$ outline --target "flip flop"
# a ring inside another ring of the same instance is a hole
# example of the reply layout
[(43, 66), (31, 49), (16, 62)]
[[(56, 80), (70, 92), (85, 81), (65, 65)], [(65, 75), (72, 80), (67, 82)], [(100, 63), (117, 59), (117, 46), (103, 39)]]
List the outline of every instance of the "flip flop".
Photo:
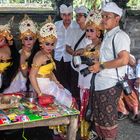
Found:
[(135, 114), (137, 115), (132, 116), (131, 120), (133, 120), (131, 121), (135, 123), (140, 122), (140, 114)]

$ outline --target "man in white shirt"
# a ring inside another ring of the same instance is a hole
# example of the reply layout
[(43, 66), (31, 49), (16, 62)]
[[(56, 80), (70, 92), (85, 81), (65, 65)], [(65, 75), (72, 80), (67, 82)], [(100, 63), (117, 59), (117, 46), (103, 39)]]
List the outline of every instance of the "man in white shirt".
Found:
[[(88, 9), (84, 6), (80, 6), (75, 8), (76, 17), (76, 21), (78, 24), (80, 28), (74, 29), (71, 30), (68, 35), (71, 37), (69, 39), (67, 36), (66, 45), (66, 49), (67, 53), (71, 55), (71, 60), (73, 55), (74, 55), (75, 51), (81, 48), (83, 48), (87, 46), (87, 45), (91, 43), (91, 41), (86, 38), (85, 35), (85, 24), (86, 18), (88, 14)], [(71, 67), (71, 88), (73, 96), (76, 98), (77, 102), (79, 102), (80, 98), (80, 94), (78, 86), (79, 86), (78, 83), (78, 72), (76, 71)], [(79, 42), (78, 44), (76, 43)], [(80, 43), (79, 41), (80, 39)]]
[(54, 50), (54, 57), (56, 65), (56, 72), (55, 74), (58, 79), (63, 86), (69, 90), (70, 90), (70, 76), (71, 78), (70, 71), (70, 67), (71, 55), (69, 55), (66, 51), (66, 39), (67, 37), (71, 38), (68, 35), (71, 29), (75, 28), (79, 28), (76, 22), (72, 21), (73, 11), (73, 10), (72, 6), (68, 6), (64, 4), (63, 3), (60, 7), (60, 12), (62, 20), (58, 21), (55, 23), (57, 32), (57, 41), (56, 48)]
[[(117, 86), (118, 80), (120, 78), (121, 78), (125, 76), (126, 66), (128, 63), (129, 59), (130, 43), (130, 39), (128, 35), (123, 31), (119, 28), (119, 22), (123, 13), (121, 8), (120, 8), (113, 2), (108, 2), (102, 9), (102, 21), (103, 25), (107, 32), (106, 33), (102, 42), (100, 50), (100, 57), (99, 62), (95, 62), (95, 64), (88, 69), (93, 73), (97, 73), (95, 77), (95, 87), (93, 95), (93, 108), (94, 112), (93, 114), (95, 122), (96, 130), (99, 136), (103, 138), (105, 140), (115, 140), (117, 136), (117, 132), (118, 126), (117, 120), (118, 116), (117, 111), (117, 103), (122, 91), (122, 90), (121, 86)], [(116, 57), (114, 56), (113, 45), (114, 47)], [(118, 71), (119, 78), (118, 78), (117, 73), (117, 69)]]

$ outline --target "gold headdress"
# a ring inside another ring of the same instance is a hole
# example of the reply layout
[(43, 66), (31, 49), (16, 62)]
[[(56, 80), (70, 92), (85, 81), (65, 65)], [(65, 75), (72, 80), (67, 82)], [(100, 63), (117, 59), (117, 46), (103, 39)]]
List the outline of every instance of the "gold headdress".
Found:
[(29, 15), (25, 15), (23, 19), (22, 20), (19, 25), (20, 35), (20, 39), (23, 39), (23, 37), (30, 35), (34, 37), (35, 38), (37, 38), (37, 24), (32, 21), (28, 16)]
[(87, 17), (86, 22), (86, 26), (91, 25), (92, 25), (101, 30), (103, 29), (102, 25), (101, 24), (102, 16), (101, 15), (101, 11), (99, 10), (95, 9), (90, 11), (88, 16)]
[(45, 41), (49, 39), (47, 38), (50, 38), (56, 40), (57, 38), (56, 29), (55, 25), (50, 21), (52, 21), (50, 16), (49, 16), (47, 21), (45, 23), (40, 29), (39, 34), (39, 41), (42, 43), (47, 42)]
[(0, 25), (0, 37), (4, 37), (9, 41), (10, 41), (14, 38), (13, 37), (11, 34), (10, 27), (13, 21), (14, 17), (12, 17), (7, 24), (3, 25)]

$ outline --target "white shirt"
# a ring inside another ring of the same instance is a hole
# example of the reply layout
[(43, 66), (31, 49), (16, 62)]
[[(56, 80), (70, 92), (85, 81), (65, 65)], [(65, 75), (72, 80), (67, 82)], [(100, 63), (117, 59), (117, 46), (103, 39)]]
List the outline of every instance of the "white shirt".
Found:
[[(115, 34), (114, 44), (116, 53), (116, 55), (122, 51), (122, 50), (126, 50), (126, 51), (130, 52), (130, 39), (128, 35), (123, 31), (118, 26), (113, 29), (105, 34), (105, 36), (101, 45), (100, 52), (100, 62), (105, 62), (109, 61), (114, 60), (113, 50), (112, 41)], [(96, 74), (95, 81), (95, 90), (98, 91), (110, 88), (114, 86), (115, 86), (118, 81), (117, 73), (115, 68), (111, 68), (113, 69), (105, 69), (100, 71), (100, 72)], [(124, 77), (125, 75), (126, 70), (126, 66), (122, 66), (122, 67), (117, 68), (119, 73), (119, 77)]]
[[(71, 62), (71, 64), (75, 71), (76, 70), (78, 72), (79, 72), (78, 82), (78, 86), (83, 89), (89, 89), (90, 87), (90, 82), (92, 75), (93, 74), (90, 74), (85, 77), (84, 78), (82, 74), (81, 76), (80, 70), (81, 70), (86, 67), (88, 66), (84, 64), (83, 64), (78, 67), (79, 68), (74, 68), (72, 64)], [(74, 49), (74, 47), (77, 42), (81, 37), (84, 33), (86, 31), (84, 31), (79, 28), (80, 29), (75, 29), (74, 31), (74, 29), (70, 31), (69, 36), (70, 34), (71, 38), (69, 38), (66, 42), (67, 45), (71, 46), (72, 49)], [(81, 41), (76, 49), (77, 50), (81, 48), (85, 48), (87, 45), (92, 43), (91, 40), (88, 39), (87, 40), (86, 35)]]
[(79, 66), (78, 73), (79, 71), (78, 85), (81, 89), (90, 89), (91, 84), (91, 80), (93, 73), (91, 73), (84, 77), (80, 72), (80, 70), (85, 69), (83, 68), (89, 67), (87, 65), (83, 64)]
[(56, 46), (54, 50), (54, 59), (58, 61), (60, 61), (62, 58), (63, 57), (64, 62), (70, 62), (71, 60), (71, 55), (69, 55), (66, 51), (66, 38), (68, 37), (70, 38), (71, 36), (66, 35), (69, 34), (70, 30), (74, 28), (74, 29), (79, 28), (79, 25), (74, 21), (73, 20), (67, 29), (66, 29), (63, 24), (63, 20), (60, 21), (58, 21), (54, 24), (56, 25), (57, 37), (57, 41)]
[(136, 77), (139, 78), (140, 78), (140, 63), (138, 63), (136, 67)]
[(132, 67), (128, 65), (126, 67), (126, 73), (128, 77), (128, 79), (135, 79), (136, 77), (136, 69), (135, 71), (136, 67)]
[[(69, 34), (67, 35), (71, 37), (69, 38), (68, 36), (66, 39), (66, 43), (68, 46), (72, 46), (71, 47), (74, 51), (74, 48), (76, 44), (85, 32), (85, 30), (82, 30), (79, 28), (75, 29), (70, 30)], [(81, 41), (77, 47), (76, 50), (80, 49), (81, 48), (85, 48), (87, 45), (92, 43), (91, 40), (90, 41), (87, 37), (86, 39), (86, 35)], [(71, 57), (72, 59), (72, 56)]]
[[(81, 37), (85, 32), (85, 30), (82, 30), (79, 28), (75, 29), (70, 30), (69, 34), (67, 35), (71, 37), (69, 39), (67, 36), (66, 43), (67, 45), (71, 46), (71, 47), (73, 50), (75, 45)], [(83, 39), (82, 39), (80, 43), (81, 44), (81, 43)], [(78, 45), (78, 49), (79, 47), (80, 45)]]

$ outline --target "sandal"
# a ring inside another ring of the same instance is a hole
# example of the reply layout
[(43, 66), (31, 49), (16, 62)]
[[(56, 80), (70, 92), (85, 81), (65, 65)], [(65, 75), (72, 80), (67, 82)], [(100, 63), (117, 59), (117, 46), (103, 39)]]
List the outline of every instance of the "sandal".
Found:
[(89, 132), (89, 135), (88, 140), (97, 140), (98, 136), (96, 132), (92, 130)]
[(133, 122), (137, 122), (140, 121), (140, 114), (135, 114), (137, 115), (133, 115), (131, 118), (131, 119)]

